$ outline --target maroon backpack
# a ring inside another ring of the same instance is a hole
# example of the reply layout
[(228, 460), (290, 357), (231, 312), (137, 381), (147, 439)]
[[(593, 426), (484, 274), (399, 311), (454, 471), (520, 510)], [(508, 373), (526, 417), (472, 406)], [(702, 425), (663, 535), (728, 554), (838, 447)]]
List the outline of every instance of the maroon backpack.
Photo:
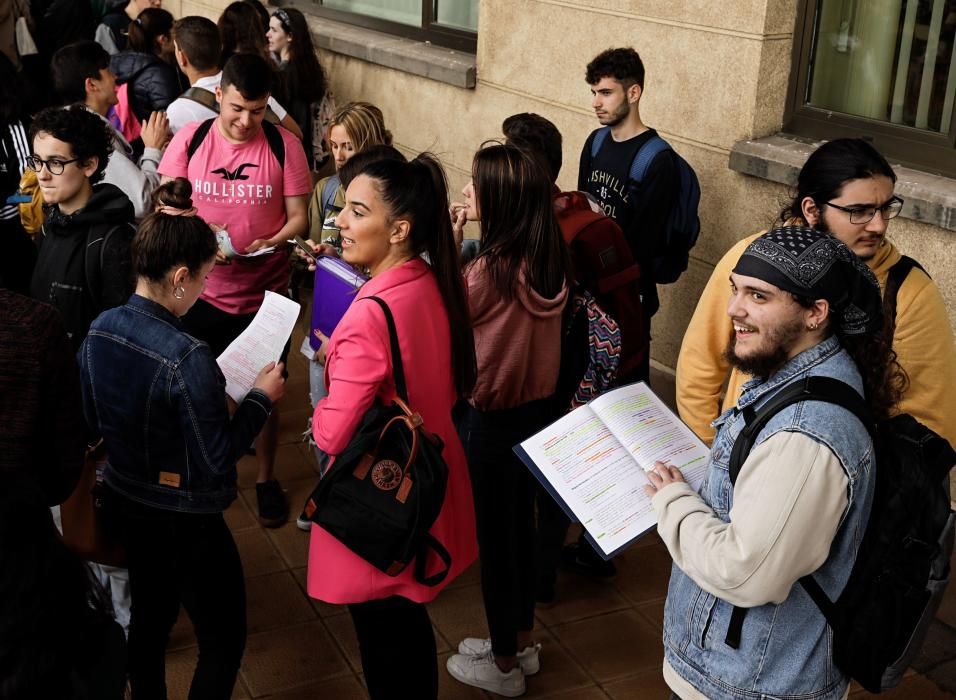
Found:
[(564, 238), (570, 249), (577, 282), (590, 292), (600, 305), (618, 324), (621, 334), (622, 349), (618, 373), (619, 380), (627, 382), (634, 371), (640, 367), (648, 351), (649, 341), (645, 325), (639, 284), (640, 270), (626, 241), (622, 230), (610, 217), (593, 210), (587, 195), (581, 192), (564, 192), (554, 197), (554, 210)]

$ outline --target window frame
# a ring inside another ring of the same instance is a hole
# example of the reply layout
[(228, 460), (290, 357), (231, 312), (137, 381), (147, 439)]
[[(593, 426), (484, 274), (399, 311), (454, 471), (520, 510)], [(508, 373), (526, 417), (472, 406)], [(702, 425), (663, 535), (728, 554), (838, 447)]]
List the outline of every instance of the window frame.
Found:
[(816, 139), (830, 139), (844, 137), (860, 137), (872, 142), (881, 153), (890, 160), (912, 168), (949, 177), (956, 177), (956, 104), (949, 133), (936, 133), (879, 120), (835, 112), (807, 104), (806, 99), (813, 59), (814, 33), (818, 9), (823, 0), (798, 0), (794, 32), (790, 82), (784, 116), (784, 132)]
[(475, 55), (477, 48), (477, 31), (473, 32), (439, 24), (435, 15), (435, 0), (420, 0), (422, 10), (421, 27), (404, 24), (350, 11), (325, 7), (322, 0), (286, 0), (282, 5), (293, 6), (305, 13), (417, 41), (425, 42)]

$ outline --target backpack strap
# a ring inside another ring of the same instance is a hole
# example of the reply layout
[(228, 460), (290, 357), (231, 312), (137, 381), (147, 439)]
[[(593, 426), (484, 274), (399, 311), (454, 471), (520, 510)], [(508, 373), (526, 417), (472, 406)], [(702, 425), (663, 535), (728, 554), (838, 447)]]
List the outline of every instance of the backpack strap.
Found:
[(672, 150), (670, 144), (658, 135), (656, 134), (640, 147), (633, 160), (631, 166), (629, 173), (629, 179), (636, 183), (641, 183), (644, 179), (651, 164), (656, 157), (662, 152), (666, 150)]
[(276, 125), (268, 121), (264, 120), (261, 125), (273, 155), (279, 163), (280, 169), (284, 169), (285, 159), (285, 147), (282, 135)]
[(341, 182), (337, 175), (332, 175), (327, 178), (323, 185), (321, 195), (321, 204), (323, 217), (327, 216), (328, 210), (335, 198), (336, 193), (341, 185)]
[[(106, 231), (102, 236), (97, 235), (102, 229), (94, 226), (88, 233), (84, 252), (85, 286), (94, 308), (98, 309), (102, 308), (102, 273), (105, 263), (105, 250), (110, 241), (112, 235), (125, 224), (117, 224)], [(99, 242), (99, 253), (94, 256), (90, 255), (90, 249)]]
[[(220, 107), (214, 92), (203, 88), (192, 86), (185, 91), (180, 97), (197, 103), (218, 114), (220, 113)], [(265, 115), (265, 122), (275, 124), (279, 124), (280, 120), (271, 107), (267, 105)]]
[[(285, 148), (283, 138), (277, 127), (268, 121), (262, 121), (262, 128), (274, 157), (278, 161), (280, 169), (284, 169), (285, 157)], [(215, 121), (214, 117), (202, 122), (196, 130), (187, 145), (187, 163), (190, 161), (208, 135)]]
[[(432, 587), (444, 581), (450, 571), (452, 558), (448, 551), (434, 536), (426, 532), (419, 550), (416, 555), (414, 573), (416, 581), (424, 585)], [(430, 549), (443, 561), (443, 569), (430, 576), (426, 575), (427, 554)]]
[[(756, 411), (751, 405), (743, 409), (746, 424), (735, 440), (729, 463), (729, 478), (734, 486), (744, 462), (749, 454), (757, 437), (772, 417), (790, 405), (804, 401), (821, 401), (841, 406), (857, 417), (871, 435), (875, 435), (875, 426), (868, 406), (863, 398), (851, 387), (843, 381), (823, 376), (808, 376), (801, 381), (790, 384), (777, 393)], [(743, 624), (748, 609), (734, 605), (724, 643), (735, 649), (739, 648)], [(832, 604), (811, 574), (800, 579), (801, 583), (830, 622), (832, 616)]]
[(199, 104), (213, 111), (218, 115), (220, 112), (220, 108), (214, 92), (203, 88), (192, 86), (185, 91), (180, 97), (190, 100)]
[(407, 387), (395, 322), (387, 303), (379, 297), (375, 296), (371, 296), (362, 298), (376, 302), (381, 308), (383, 312), (387, 323), (389, 334), (394, 377), (396, 386), (396, 391), (399, 397), (408, 404), (409, 403)]
[(202, 122), (196, 130), (187, 145), (187, 163), (190, 161), (205, 139), (208, 135), (211, 128), (216, 118), (211, 118)]
[(898, 292), (910, 272), (914, 267), (926, 272), (924, 268), (913, 258), (903, 255), (889, 270), (883, 298), (883, 308), (887, 326), (891, 331), (895, 331)]
[(610, 133), (610, 127), (605, 126), (592, 132), (590, 147), (590, 155), (592, 159), (596, 157), (605, 140)]

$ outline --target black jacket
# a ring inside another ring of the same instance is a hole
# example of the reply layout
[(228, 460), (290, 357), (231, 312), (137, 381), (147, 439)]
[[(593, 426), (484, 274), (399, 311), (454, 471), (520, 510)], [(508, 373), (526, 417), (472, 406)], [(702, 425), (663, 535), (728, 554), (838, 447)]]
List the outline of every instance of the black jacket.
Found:
[(145, 121), (153, 111), (164, 111), (183, 91), (180, 86), (176, 69), (152, 54), (124, 51), (110, 57), (110, 67), (116, 76), (118, 84), (129, 83), (128, 94), (131, 108), (138, 119)]
[(54, 306), (60, 312), (75, 352), (87, 334), (90, 324), (102, 311), (125, 303), (132, 291), (130, 245), (135, 232), (133, 205), (124, 193), (112, 184), (102, 183), (95, 186), (92, 197), (84, 208), (71, 215), (63, 215), (55, 205), (46, 211), (46, 221), (37, 237), (38, 257), (30, 287), (30, 297)]

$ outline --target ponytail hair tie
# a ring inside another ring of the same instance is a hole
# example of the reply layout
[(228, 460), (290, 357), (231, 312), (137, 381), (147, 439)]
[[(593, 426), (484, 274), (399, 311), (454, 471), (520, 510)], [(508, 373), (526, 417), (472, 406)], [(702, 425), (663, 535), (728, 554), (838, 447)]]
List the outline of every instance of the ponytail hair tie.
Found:
[(162, 205), (157, 207), (156, 211), (169, 216), (177, 216), (192, 217), (197, 215), (198, 211), (197, 207), (184, 208), (179, 208), (168, 205)]

